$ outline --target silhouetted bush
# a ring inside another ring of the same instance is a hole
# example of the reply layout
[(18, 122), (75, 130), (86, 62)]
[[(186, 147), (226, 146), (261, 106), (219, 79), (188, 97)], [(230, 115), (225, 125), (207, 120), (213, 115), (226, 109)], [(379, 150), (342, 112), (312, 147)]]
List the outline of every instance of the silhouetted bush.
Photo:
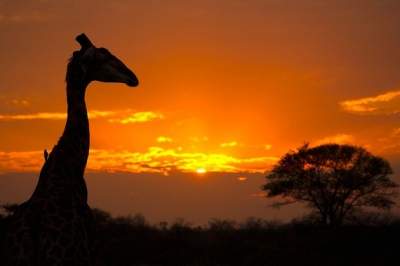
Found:
[(227, 220), (217, 219), (215, 218), (208, 222), (208, 228), (210, 231), (217, 232), (229, 232), (234, 230), (237, 228), (236, 223), (236, 222), (231, 220)]
[[(250, 218), (244, 222), (239, 224), (233, 221), (215, 219), (211, 220), (207, 226), (200, 227), (191, 225), (183, 220), (178, 220), (170, 224), (164, 222), (153, 226), (144, 220), (142, 216), (134, 216), (122, 218), (113, 218), (102, 214), (103, 231), (97, 233), (97, 238), (102, 240), (101, 248), (96, 254), (98, 259), (106, 265), (267, 265), (335, 265), (384, 265), (389, 263), (394, 257), (396, 247), (392, 244), (400, 233), (399, 219), (394, 217), (387, 219), (380, 219), (379, 225), (371, 223), (369, 219), (364, 223), (352, 223), (348, 221), (342, 228), (330, 229), (319, 225), (312, 215), (297, 219), (289, 223), (272, 222), (257, 218)], [(364, 215), (358, 218), (363, 219)]]
[[(337, 228), (328, 228), (317, 223), (315, 215), (309, 215), (284, 223), (252, 217), (241, 223), (230, 220), (213, 219), (205, 226), (196, 226), (182, 219), (178, 219), (170, 224), (165, 222), (152, 225), (140, 214), (123, 217), (113, 217), (105, 211), (93, 209), (94, 224), (93, 233), (94, 238), (93, 251), (96, 266), (165, 265), (297, 265), (394, 265), (390, 262), (397, 260), (398, 248), (396, 244), (400, 235), (400, 218), (386, 213), (353, 213), (353, 217), (345, 222), (344, 226)], [(2, 211), (0, 217), (0, 233), (4, 228), (4, 220), (15, 208), (8, 209)]]

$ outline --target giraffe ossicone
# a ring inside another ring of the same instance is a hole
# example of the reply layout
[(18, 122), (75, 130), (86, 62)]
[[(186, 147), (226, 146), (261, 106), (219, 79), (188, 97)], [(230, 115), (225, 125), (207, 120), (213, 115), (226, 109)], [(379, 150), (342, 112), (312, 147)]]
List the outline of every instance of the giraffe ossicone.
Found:
[(76, 37), (76, 41), (80, 44), (83, 49), (86, 49), (90, 47), (94, 46), (87, 36), (83, 33), (81, 34)]

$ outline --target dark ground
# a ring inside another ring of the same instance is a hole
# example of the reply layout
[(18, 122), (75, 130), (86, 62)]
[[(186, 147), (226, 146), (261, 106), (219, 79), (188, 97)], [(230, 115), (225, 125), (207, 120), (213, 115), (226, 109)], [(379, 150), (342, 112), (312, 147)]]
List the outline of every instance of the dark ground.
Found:
[[(98, 266), (159, 265), (288, 265), (363, 265), (397, 265), (399, 260), (400, 224), (400, 218), (377, 215), (365, 215), (351, 221), (339, 228), (328, 228), (315, 224), (311, 218), (300, 219), (284, 224), (252, 218), (241, 224), (224, 220), (216, 220), (210, 221), (208, 226), (199, 227), (193, 226), (181, 220), (169, 225), (165, 223), (154, 225), (148, 224), (143, 216), (139, 215), (134, 216), (113, 218), (108, 213), (95, 209), (96, 232), (95, 251), (96, 262)], [(6, 219), (4, 213), (0, 220), (0, 227), (3, 232)]]

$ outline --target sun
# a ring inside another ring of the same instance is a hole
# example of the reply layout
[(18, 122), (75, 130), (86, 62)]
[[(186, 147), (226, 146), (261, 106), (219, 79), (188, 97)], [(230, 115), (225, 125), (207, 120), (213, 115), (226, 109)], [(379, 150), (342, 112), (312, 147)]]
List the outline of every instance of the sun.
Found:
[(201, 174), (205, 174), (207, 171), (205, 168), (201, 167), (196, 169), (196, 173)]

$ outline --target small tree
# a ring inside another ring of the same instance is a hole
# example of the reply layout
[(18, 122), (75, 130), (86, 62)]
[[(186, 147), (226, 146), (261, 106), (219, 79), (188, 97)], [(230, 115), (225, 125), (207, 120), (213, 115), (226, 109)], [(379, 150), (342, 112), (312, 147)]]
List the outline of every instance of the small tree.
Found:
[(323, 224), (335, 226), (342, 224), (344, 218), (354, 210), (364, 207), (373, 207), (381, 209), (389, 209), (395, 204), (393, 200), (397, 193), (397, 184), (390, 179), (393, 172), (388, 162), (382, 158), (373, 155), (363, 148), (348, 145), (328, 144), (312, 148), (307, 144), (297, 150), (286, 154), (278, 163), (267, 176), (267, 183), (261, 188), (267, 193), (267, 197), (280, 197), (284, 200), (276, 203), (276, 206), (298, 202), (306, 203), (311, 208), (318, 213)]

